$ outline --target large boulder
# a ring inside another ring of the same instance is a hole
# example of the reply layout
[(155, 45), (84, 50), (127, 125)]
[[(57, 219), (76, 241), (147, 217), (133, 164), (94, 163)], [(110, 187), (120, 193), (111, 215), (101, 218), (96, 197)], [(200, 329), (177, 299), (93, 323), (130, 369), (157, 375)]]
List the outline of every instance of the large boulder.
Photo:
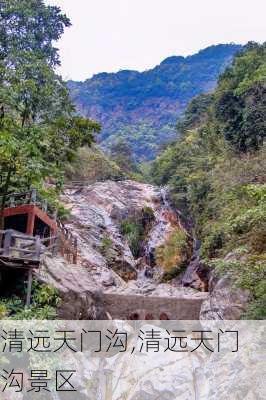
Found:
[(217, 319), (230, 320), (238, 320), (246, 309), (248, 304), (249, 296), (249, 291), (234, 287), (234, 283), (231, 277), (228, 274), (222, 277), (218, 277), (214, 270), (210, 275), (209, 286), (209, 294), (206, 300), (202, 303), (200, 315), (200, 320), (213, 320)]
[(36, 274), (36, 278), (43, 283), (53, 286), (58, 290), (61, 300), (58, 310), (58, 318), (61, 319), (75, 320), (86, 319), (108, 319), (108, 316), (105, 314), (102, 299), (102, 293), (101, 288), (93, 276), (88, 269), (81, 266), (70, 264), (60, 257), (45, 256), (40, 269)]
[(186, 270), (181, 278), (181, 284), (186, 287), (190, 287), (201, 291), (208, 291), (210, 274), (210, 270), (206, 264), (202, 262), (199, 256), (194, 256), (191, 260)]

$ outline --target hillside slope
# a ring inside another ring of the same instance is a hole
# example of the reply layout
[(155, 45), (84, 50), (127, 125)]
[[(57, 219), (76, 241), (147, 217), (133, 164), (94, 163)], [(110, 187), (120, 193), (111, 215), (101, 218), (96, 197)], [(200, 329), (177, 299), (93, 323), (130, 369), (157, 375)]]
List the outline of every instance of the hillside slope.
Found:
[(78, 112), (87, 117), (93, 118), (102, 124), (102, 132), (99, 139), (103, 148), (107, 148), (119, 138), (124, 138), (130, 145), (138, 160), (153, 158), (162, 144), (169, 142), (176, 136), (175, 126), (177, 117), (182, 113), (190, 100), (197, 94), (210, 91), (215, 87), (217, 78), (220, 74), (231, 61), (235, 53), (242, 47), (234, 44), (222, 44), (209, 47), (196, 54), (185, 58), (179, 56), (169, 57), (153, 69), (142, 72), (125, 70), (114, 73), (100, 73), (83, 82), (68, 81), (68, 86), (73, 100), (77, 107)]
[[(261, 45), (250, 42), (234, 60), (231, 66), (219, 77), (217, 88), (213, 94), (196, 97), (189, 105), (183, 119), (179, 124), (181, 139), (170, 146), (153, 162), (152, 173), (154, 180), (158, 185), (168, 185), (172, 193), (172, 197), (178, 208), (183, 210), (194, 219), (195, 227), (195, 234), (201, 242), (201, 256), (205, 263), (212, 268), (210, 290), (211, 294), (209, 308), (213, 307), (219, 310), (220, 318), (227, 319), (226, 309), (232, 300), (229, 295), (232, 289), (240, 288), (249, 292), (249, 306), (244, 317), (252, 319), (265, 319), (266, 305), (266, 150), (265, 142), (266, 122), (266, 43)], [(243, 308), (243, 297), (237, 292), (234, 297)], [(227, 299), (225, 306), (221, 306), (223, 299)], [(229, 319), (236, 317), (232, 314)]]

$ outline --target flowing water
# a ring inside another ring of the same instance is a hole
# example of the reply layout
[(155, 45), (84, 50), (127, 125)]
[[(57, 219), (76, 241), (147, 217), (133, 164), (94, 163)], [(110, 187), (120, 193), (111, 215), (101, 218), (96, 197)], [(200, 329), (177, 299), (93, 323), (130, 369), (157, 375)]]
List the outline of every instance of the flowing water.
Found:
[(175, 214), (168, 201), (167, 196), (167, 192), (166, 188), (161, 188), (160, 191), (161, 206), (156, 210), (154, 212), (155, 218), (155, 222), (153, 226), (148, 235), (145, 246), (144, 251), (144, 255), (141, 261), (138, 271), (138, 276), (137, 281), (139, 285), (143, 284), (147, 284), (147, 281), (155, 282), (161, 277), (163, 272), (159, 265), (156, 265), (156, 257), (155, 252), (157, 248), (165, 243), (165, 238), (171, 233), (173, 229), (173, 225), (178, 224), (178, 220)]
[[(160, 266), (156, 264), (156, 250), (160, 246), (164, 244), (167, 237), (177, 226), (186, 231), (187, 235), (192, 238), (180, 221), (178, 213), (175, 212), (168, 201), (168, 194), (166, 188), (161, 188), (160, 191), (161, 206), (154, 211), (155, 217), (155, 222), (148, 235), (144, 250), (144, 255), (139, 262), (138, 267), (138, 272), (136, 284), (139, 288), (148, 288), (151, 286), (158, 285), (163, 275), (163, 270)], [(200, 241), (193, 237), (193, 253), (190, 261), (183, 275), (175, 281), (178, 287), (193, 287), (200, 290), (206, 290), (204, 283), (198, 276), (198, 271), (201, 264), (200, 255)]]

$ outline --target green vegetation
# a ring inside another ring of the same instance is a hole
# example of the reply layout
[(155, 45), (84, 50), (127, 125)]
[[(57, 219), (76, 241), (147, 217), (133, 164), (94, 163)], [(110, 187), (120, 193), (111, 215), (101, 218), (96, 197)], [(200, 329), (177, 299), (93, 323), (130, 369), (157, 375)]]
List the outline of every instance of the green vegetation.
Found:
[[(60, 64), (58, 50), (55, 46), (55, 42), (60, 39), (66, 27), (70, 26), (70, 20), (62, 14), (60, 8), (52, 6), (47, 6), (43, 0), (5, 0), (0, 2), (0, 18), (1, 22), (0, 31), (0, 192), (1, 198), (0, 213), (5, 206), (5, 200), (8, 193), (15, 191), (25, 191), (32, 187), (37, 189), (43, 198), (47, 199), (51, 205), (59, 208), (59, 217), (66, 217), (66, 210), (58, 203), (58, 195), (63, 184), (65, 164), (74, 161), (77, 157), (79, 148), (83, 146), (91, 146), (94, 141), (94, 135), (100, 131), (100, 125), (94, 121), (78, 116), (68, 94), (68, 90), (61, 77), (56, 74), (55, 70)], [(20, 297), (14, 296), (2, 300), (0, 306), (0, 313), (2, 317), (25, 319), (39, 318), (44, 319), (55, 318), (58, 299), (56, 291), (48, 286), (40, 286), (35, 281), (31, 308), (24, 309), (23, 292)], [(0, 229), (3, 228), (3, 216), (0, 220)]]
[(104, 256), (108, 258), (110, 249), (112, 248), (113, 243), (111, 239), (107, 235), (102, 238), (100, 246), (100, 251)]
[[(248, 255), (247, 249), (241, 249), (235, 257), (240, 259), (226, 262), (222, 260), (213, 261), (212, 263), (219, 275), (226, 273), (231, 276), (235, 283), (235, 287), (240, 287), (247, 290), (252, 293), (252, 300), (242, 318), (247, 319), (265, 319), (266, 289), (266, 282), (265, 265), (266, 259), (265, 255)], [(241, 255), (244, 259), (241, 262)], [(246, 257), (243, 257), (244, 253)]]
[(44, 320), (55, 319), (57, 314), (55, 309), (59, 306), (60, 300), (59, 295), (56, 289), (47, 285), (40, 284), (35, 280), (33, 280), (32, 295), (32, 299), (30, 307), (25, 308), (25, 304), (22, 298), (26, 296), (26, 291), (23, 286), (21, 296), (14, 295), (9, 297), (0, 299), (0, 319), (40, 319)]
[(129, 219), (127, 220), (122, 221), (120, 227), (121, 233), (126, 239), (134, 257), (135, 258), (139, 258), (142, 247), (143, 242), (145, 235), (144, 236), (145, 230), (141, 220), (140, 222), (133, 219)]
[(134, 257), (137, 258), (141, 256), (141, 252), (143, 249), (143, 242), (149, 229), (151, 228), (151, 225), (154, 220), (154, 215), (153, 210), (149, 207), (144, 207), (142, 211), (140, 216), (133, 216), (127, 219), (125, 219), (121, 222), (120, 227), (121, 234), (124, 236), (128, 243)]
[(218, 82), (218, 87), (215, 94), (214, 101), (214, 114), (220, 126), (225, 139), (239, 152), (246, 152), (253, 149), (257, 150), (262, 146), (265, 135), (266, 123), (265, 119), (266, 99), (266, 91), (265, 87), (266, 81), (266, 45), (259, 46), (255, 43), (251, 43), (246, 46), (246, 51), (242, 53), (234, 60), (233, 67), (227, 69)]
[[(177, 124), (183, 137), (162, 153), (153, 164), (151, 172), (154, 182), (160, 185), (169, 184), (176, 206), (192, 216), (195, 223), (195, 233), (202, 242), (201, 252), (207, 263), (215, 265), (223, 265), (223, 273), (230, 273), (238, 286), (249, 288), (251, 295), (251, 303), (246, 317), (265, 318), (266, 229), (266, 149), (264, 143), (266, 128), (265, 110), (266, 88), (265, 84), (266, 74), (266, 44), (260, 45), (250, 42), (242, 52), (237, 55), (232, 65), (220, 76), (217, 89), (212, 94), (195, 98), (188, 108), (183, 119)], [(240, 255), (239, 249), (245, 249)]]
[(122, 139), (118, 140), (116, 140), (111, 146), (110, 151), (110, 155), (112, 159), (121, 169), (123, 171), (128, 174), (132, 172), (137, 172), (137, 169), (133, 156), (130, 146)]
[(156, 264), (161, 266), (164, 270), (164, 275), (163, 279), (166, 280), (170, 279), (178, 275), (183, 269), (187, 265), (187, 261), (191, 255), (191, 246), (189, 246), (188, 240), (187, 236), (185, 232), (179, 228), (176, 228), (170, 235), (168, 239), (165, 244), (159, 247), (156, 251)]
[(83, 147), (78, 149), (75, 159), (70, 162), (66, 164), (65, 169), (66, 180), (75, 181), (84, 181), (89, 183), (93, 183), (97, 181), (112, 179), (114, 180), (123, 178), (124, 174), (120, 167), (116, 163), (110, 159), (101, 151), (97, 147), (93, 145), (92, 147)]
[(137, 161), (152, 160), (160, 150), (163, 144), (170, 142), (176, 138), (175, 124), (177, 118), (185, 109), (190, 100), (196, 95), (214, 89), (219, 75), (231, 61), (235, 53), (240, 50), (241, 46), (232, 44), (222, 45), (211, 46), (189, 57), (170, 57), (164, 60), (161, 64), (150, 70), (141, 73), (136, 71), (120, 71), (116, 73), (104, 73), (98, 74), (83, 82), (69, 81), (68, 85), (74, 102), (85, 115), (97, 116), (102, 126), (102, 131), (99, 137), (102, 147), (109, 150), (116, 141), (124, 141), (131, 149)]
[(70, 26), (70, 22), (66, 16), (61, 13), (58, 7), (46, 6), (42, 0), (10, 0), (1, 2), (0, 9), (1, 28), (0, 33), (0, 173), (1, 177), (0, 186), (0, 193), (3, 197), (0, 208), (4, 207), (5, 197), (9, 191), (22, 189), (26, 190), (32, 186), (45, 190), (45, 184), (48, 179), (53, 181), (56, 189), (60, 188), (62, 184), (64, 164), (75, 158), (77, 149), (81, 146), (86, 145), (90, 146), (94, 139), (94, 133), (99, 132), (100, 126), (95, 122), (76, 115), (74, 108), (69, 98), (67, 88), (60, 76), (55, 73), (55, 69), (60, 63), (57, 50), (53, 45), (62, 35), (65, 27)]

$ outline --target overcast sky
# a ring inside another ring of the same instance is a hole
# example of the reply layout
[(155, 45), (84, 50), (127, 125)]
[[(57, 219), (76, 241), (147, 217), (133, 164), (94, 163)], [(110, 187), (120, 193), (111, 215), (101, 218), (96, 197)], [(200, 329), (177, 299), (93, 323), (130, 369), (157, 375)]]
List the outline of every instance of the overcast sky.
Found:
[(111, 72), (123, 69), (135, 69), (140, 71), (151, 68), (160, 63), (163, 59), (172, 55), (189, 55), (212, 44), (234, 42), (243, 44), (250, 40), (261, 42), (266, 41), (266, 0), (46, 0), (46, 3), (59, 6), (71, 19), (72, 27), (67, 29), (62, 39), (59, 43), (62, 65), (60, 72), (65, 79), (83, 80), (99, 72)]

